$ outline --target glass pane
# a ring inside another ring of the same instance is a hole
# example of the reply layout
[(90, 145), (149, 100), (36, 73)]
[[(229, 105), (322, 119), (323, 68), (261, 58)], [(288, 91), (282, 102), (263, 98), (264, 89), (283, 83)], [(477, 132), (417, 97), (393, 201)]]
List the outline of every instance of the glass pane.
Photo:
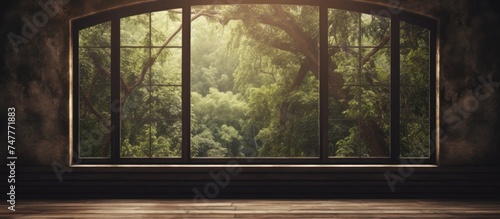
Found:
[(430, 30), (416, 26), (405, 22), (401, 22), (401, 85), (429, 85), (430, 81), (430, 51), (429, 43)]
[(81, 86), (79, 90), (80, 94), (79, 102), (80, 110), (80, 118), (83, 119), (95, 118), (101, 120), (101, 116), (105, 120), (106, 120), (105, 124), (109, 124), (110, 120), (110, 107), (109, 105), (111, 97), (110, 96), (111, 90), (110, 86)]
[(164, 120), (157, 120), (157, 122), (152, 122), (152, 126), (155, 127), (154, 132), (152, 135), (152, 157), (157, 158), (162, 158), (181, 157), (182, 133), (182, 120)]
[[(334, 9), (329, 9), (329, 39), (330, 65), (328, 82), (329, 94), (329, 122), (330, 156), (337, 157), (390, 157), (390, 152), (390, 103), (390, 75), (391, 71), (390, 52), (390, 19), (366, 14), (350, 12)], [(349, 126), (338, 121), (350, 121)]]
[(149, 124), (150, 118), (150, 111), (149, 107), (150, 99), (149, 91), (148, 87), (142, 87), (135, 89), (128, 95), (123, 95), (121, 100), (123, 105), (122, 111), (121, 130), (121, 157), (128, 158), (143, 158), (150, 157), (151, 153), (150, 142), (150, 128)]
[(429, 86), (405, 86), (401, 88), (401, 117), (403, 120), (410, 119), (428, 120), (430, 117), (430, 90)]
[(386, 158), (390, 156), (390, 120), (336, 120), (329, 120), (329, 134), (329, 156), (333, 158)]
[[(218, 12), (217, 20), (210, 16), (201, 17), (192, 22), (191, 74), (192, 88), (192, 128), (191, 149), (193, 157), (259, 157), (302, 158), (319, 156), (319, 132), (318, 109), (319, 104), (318, 59), (319, 12), (318, 7), (310, 6), (268, 5), (255, 5), (206, 6), (193, 7), (193, 14), (205, 9)], [(286, 31), (283, 27), (292, 27), (294, 31)]]
[(109, 128), (111, 120), (110, 99), (111, 101), (110, 76), (110, 49), (102, 48), (79, 48), (79, 69), (78, 73), (79, 79), (79, 95), (78, 99), (79, 103), (79, 156), (83, 158), (104, 158), (110, 156), (110, 139)]
[(152, 86), (150, 90), (151, 99), (149, 108), (151, 109), (151, 137), (152, 157), (181, 157), (182, 137), (182, 88), (178, 86)]
[(360, 120), (360, 133), (361, 137), (360, 142), (360, 157), (367, 157), (386, 158), (390, 157), (390, 120)]
[(111, 150), (110, 143), (111, 141), (110, 136), (110, 132), (107, 125), (103, 124), (103, 121), (87, 116), (86, 119), (80, 119), (79, 124), (79, 150), (78, 154), (80, 158), (109, 158), (111, 154), (110, 151)]
[(148, 76), (148, 81), (151, 76), (151, 82), (154, 85), (162, 84), (165, 85), (182, 85), (182, 49), (178, 48), (173, 49), (165, 49), (160, 52), (159, 49), (152, 49), (153, 54), (159, 54), (159, 55), (152, 67), (152, 71), (150, 76)]
[(156, 12), (151, 13), (151, 20), (152, 30), (151, 28), (152, 36), (152, 46), (161, 46), (168, 42), (168, 46), (182, 46), (182, 25), (181, 27), (182, 19), (182, 13), (181, 9), (174, 9), (172, 10)]
[(401, 88), (401, 133), (400, 131), (401, 139), (401, 157), (429, 157), (430, 149), (430, 145), (429, 141), (430, 137), (430, 92), (429, 86), (418, 87), (420, 86), (407, 86)]
[(149, 75), (149, 69), (147, 66), (150, 55), (150, 48), (122, 48), (120, 51), (120, 69), (122, 80), (122, 92), (124, 87), (123, 81), (126, 86), (131, 86), (139, 82), (140, 85), (148, 83), (146, 79)]
[(361, 14), (360, 20), (361, 28), (361, 46), (385, 46), (390, 47), (390, 18), (383, 17), (366, 14)]
[(104, 23), (87, 28), (83, 29), (79, 31), (79, 44), (80, 48), (83, 47), (110, 47), (111, 45), (111, 22), (107, 22), (105, 23)]
[(182, 57), (181, 40), (180, 23), (182, 16), (180, 9), (156, 12), (123, 18), (121, 22), (122, 33), (121, 64), (121, 74), (122, 78), (121, 85), (122, 118), (121, 143), (123, 157), (136, 158), (172, 158), (181, 156), (182, 116)]
[(126, 101), (123, 108), (122, 132), (121, 137), (122, 155), (128, 157), (179, 157), (181, 152), (182, 120), (182, 104), (181, 87), (163, 86), (148, 86), (135, 89), (130, 95), (126, 96)]
[(120, 35), (121, 41), (120, 39), (121, 46), (151, 46), (150, 19), (150, 12), (145, 14), (138, 15), (122, 18), (120, 20)]
[(390, 120), (390, 111), (391, 99), (390, 87), (386, 86), (364, 86), (360, 88), (360, 94), (359, 98), (360, 102), (360, 110), (359, 108), (361, 118), (371, 119), (375, 119)]
[(333, 9), (329, 9), (328, 13), (329, 19), (329, 45), (341, 47), (345, 49), (349, 47), (359, 47), (359, 35), (360, 31), (359, 24), (359, 19), (362, 13)]
[(122, 131), (121, 138), (122, 156), (135, 158), (146, 157), (179, 157), (181, 152), (181, 132), (182, 124), (181, 119), (182, 115), (181, 106), (181, 87), (159, 86), (148, 86), (136, 89), (128, 96), (123, 109)]
[(329, 156), (334, 157), (355, 157), (359, 156), (359, 144), (360, 134), (359, 130), (358, 121), (354, 120), (329, 120)]
[(122, 99), (121, 101), (123, 105), (121, 115), (122, 113), (122, 118), (126, 119), (141, 120), (149, 117), (150, 113), (150, 107), (149, 109), (150, 102), (149, 87), (139, 87), (132, 90), (131, 94), (122, 94)]
[(120, 152), (122, 158), (150, 158), (152, 154), (151, 151), (151, 126), (149, 123), (149, 118), (145, 118), (141, 120), (122, 120), (121, 127), (121, 148)]
[(361, 61), (362, 67), (360, 78), (359, 80), (362, 85), (390, 85), (391, 75), (391, 64), (390, 49), (386, 48), (376, 47), (378, 48), (368, 48), (362, 49), (363, 53)]
[(404, 22), (401, 22), (401, 108), (401, 157), (429, 158), (430, 154), (430, 98), (431, 93), (430, 86), (430, 30)]
[(99, 86), (110, 86), (111, 84), (110, 78), (111, 78), (110, 64), (111, 58), (111, 50), (106, 48), (79, 48), (79, 70), (78, 74), (79, 78), (79, 84), (86, 87)]
[(360, 70), (360, 60), (361, 54), (359, 53), (359, 49), (355, 48), (341, 49), (343, 48), (330, 47), (331, 63), (335, 64), (336, 70), (331, 72), (330, 73), (329, 85), (334, 86), (341, 87), (345, 85), (356, 85), (367, 84), (363, 83)]
[(430, 158), (430, 122), (425, 120), (401, 120), (401, 157), (408, 158)]
[(153, 86), (149, 88), (151, 101), (149, 101), (151, 111), (152, 115), (151, 114), (152, 118), (156, 118), (160, 120), (169, 120), (167, 121), (176, 120), (181, 120), (182, 114), (182, 92), (181, 87), (163, 86)]

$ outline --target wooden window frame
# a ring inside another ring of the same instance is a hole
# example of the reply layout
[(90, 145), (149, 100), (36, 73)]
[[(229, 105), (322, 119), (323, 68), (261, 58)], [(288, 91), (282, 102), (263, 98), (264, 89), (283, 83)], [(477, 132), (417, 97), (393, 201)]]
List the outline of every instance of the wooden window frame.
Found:
[[(400, 22), (402, 21), (428, 29), (430, 34), (430, 130), (437, 130), (438, 101), (437, 54), (437, 30), (438, 20), (399, 9), (390, 10), (388, 6), (351, 1), (321, 0), (255, 0), (247, 2), (244, 1), (240, 4), (281, 4), (319, 6), (320, 78), (328, 78), (328, 46), (328, 9), (338, 9), (375, 15), (379, 12), (397, 11), (400, 13), (379, 13), (391, 19), (391, 132), (391, 154), (389, 158), (342, 158), (328, 157), (328, 80), (319, 80), (320, 88), (319, 114), (320, 128), (320, 149), (318, 158), (192, 158), (190, 154), (190, 113), (183, 113), (191, 111), (190, 102), (191, 82), (190, 74), (191, 22), (191, 7), (198, 5), (228, 5), (224, 1), (220, 1), (188, 0), (181, 1), (159, 1), (135, 4), (105, 11), (80, 18), (71, 21), (71, 62), (72, 68), (70, 88), (72, 92), (70, 101), (72, 112), (70, 131), (71, 138), (70, 151), (71, 157), (69, 161), (71, 165), (89, 164), (167, 164), (190, 164), (226, 164), (233, 162), (240, 164), (320, 164), (324, 165), (343, 164), (437, 164), (437, 157), (439, 146), (439, 139), (435, 131), (431, 132), (430, 140), (430, 158), (400, 158)], [(78, 73), (79, 61), (79, 30), (106, 22), (111, 22), (111, 104), (120, 104), (120, 18), (169, 9), (182, 9), (183, 13), (182, 18), (182, 83), (182, 158), (120, 158), (120, 111), (112, 111), (111, 118), (112, 129), (111, 134), (111, 155), (109, 159), (81, 158), (77, 155), (79, 143), (79, 88), (79, 77)]]

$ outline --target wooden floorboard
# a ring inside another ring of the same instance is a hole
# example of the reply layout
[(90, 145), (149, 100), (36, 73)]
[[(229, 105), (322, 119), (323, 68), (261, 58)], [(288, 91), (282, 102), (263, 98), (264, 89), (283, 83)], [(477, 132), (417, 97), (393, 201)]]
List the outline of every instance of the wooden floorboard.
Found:
[(47, 200), (17, 201), (15, 212), (8, 211), (7, 206), (3, 205), (0, 211), (0, 218), (500, 218), (500, 200), (436, 200), (414, 199), (383, 199), (379, 200), (367, 199), (355, 200), (351, 199), (339, 200), (212, 200), (206, 203), (195, 203), (191, 200), (136, 200)]

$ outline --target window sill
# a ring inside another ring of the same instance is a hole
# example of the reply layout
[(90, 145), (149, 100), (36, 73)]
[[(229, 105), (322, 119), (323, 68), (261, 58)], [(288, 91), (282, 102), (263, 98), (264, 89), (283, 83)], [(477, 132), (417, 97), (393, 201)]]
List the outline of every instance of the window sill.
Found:
[(99, 165), (97, 164), (79, 164), (75, 165), (71, 165), (71, 167), (78, 168), (191, 168), (202, 169), (225, 168), (227, 167), (236, 168), (291, 168), (289, 169), (297, 168), (327, 169), (328, 168), (436, 168), (440, 166), (433, 164), (415, 164), (417, 165), (409, 164), (347, 164), (253, 164), (249, 165), (235, 164), (205, 164), (201, 165), (189, 164), (175, 164), (153, 165), (147, 165), (113, 164), (114, 165), (106, 164)]

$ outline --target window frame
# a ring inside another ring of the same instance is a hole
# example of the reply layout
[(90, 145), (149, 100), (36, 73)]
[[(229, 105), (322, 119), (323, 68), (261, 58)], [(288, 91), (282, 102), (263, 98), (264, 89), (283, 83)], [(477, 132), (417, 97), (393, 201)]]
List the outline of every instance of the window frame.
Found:
[[(353, 1), (319, 0), (254, 0), (250, 2), (241, 2), (241, 4), (281, 4), (317, 6), (319, 10), (319, 30), (320, 78), (328, 77), (329, 64), (328, 41), (328, 9), (338, 9), (375, 15), (379, 12), (386, 12), (379, 15), (388, 15), (391, 21), (391, 74), (391, 89), (390, 158), (351, 158), (329, 157), (328, 146), (328, 80), (319, 80), (319, 130), (320, 134), (318, 158), (192, 158), (190, 148), (191, 138), (190, 133), (191, 121), (190, 116), (191, 108), (191, 77), (190, 73), (191, 47), (191, 7), (199, 5), (230, 5), (233, 1), (222, 1), (187, 0), (183, 1), (159, 1), (135, 4), (108, 10), (83, 17), (71, 20), (70, 32), (71, 36), (71, 52), (70, 59), (71, 73), (70, 88), (72, 92), (70, 99), (70, 153), (70, 165), (79, 164), (227, 164), (233, 161), (239, 164), (366, 164), (438, 164), (439, 136), (435, 136), (437, 128), (438, 102), (437, 54), (438, 20), (399, 9), (397, 13), (389, 13), (391, 8), (387, 6)], [(182, 9), (182, 15), (182, 142), (182, 158), (120, 158), (120, 110), (111, 111), (111, 122), (112, 126), (111, 137), (111, 158), (80, 158), (77, 153), (79, 149), (79, 77), (78, 73), (79, 63), (79, 30), (106, 22), (111, 22), (111, 100), (110, 107), (120, 104), (120, 18), (168, 9)], [(430, 158), (400, 158), (400, 131), (400, 21), (428, 29), (430, 33), (430, 64), (430, 103)]]

